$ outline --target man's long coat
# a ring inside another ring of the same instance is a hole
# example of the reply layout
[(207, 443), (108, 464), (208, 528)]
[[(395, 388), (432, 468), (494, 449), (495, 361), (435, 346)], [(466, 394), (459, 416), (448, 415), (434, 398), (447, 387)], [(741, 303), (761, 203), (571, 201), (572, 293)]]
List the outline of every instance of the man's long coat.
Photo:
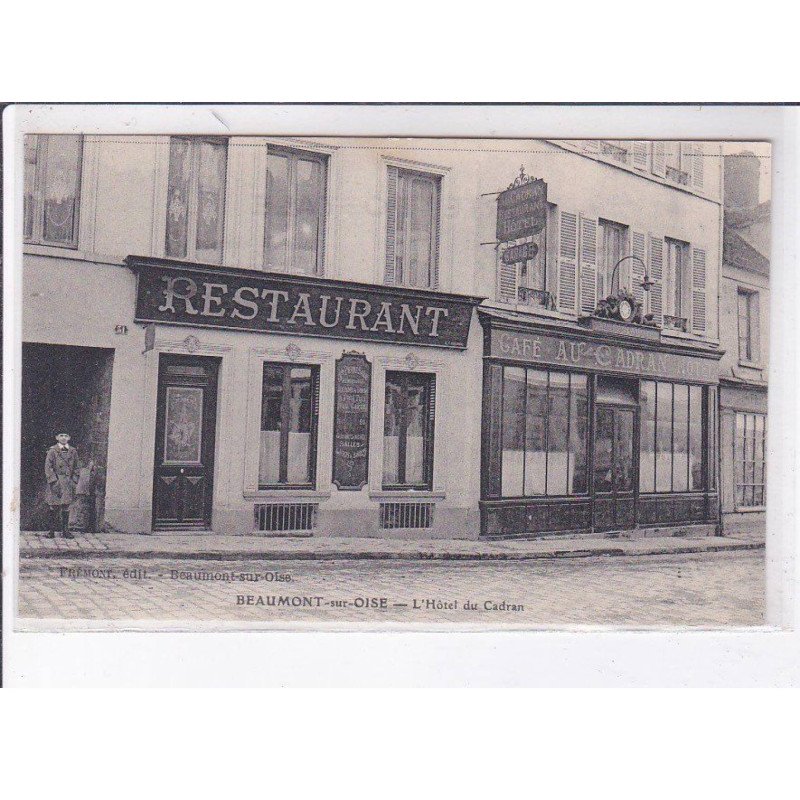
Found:
[(45, 474), (48, 485), (45, 499), (46, 503), (52, 507), (59, 506), (68, 506), (75, 500), (75, 489), (79, 475), (79, 465), (77, 452), (73, 446), (63, 450), (57, 445), (53, 445), (48, 451), (45, 462)]

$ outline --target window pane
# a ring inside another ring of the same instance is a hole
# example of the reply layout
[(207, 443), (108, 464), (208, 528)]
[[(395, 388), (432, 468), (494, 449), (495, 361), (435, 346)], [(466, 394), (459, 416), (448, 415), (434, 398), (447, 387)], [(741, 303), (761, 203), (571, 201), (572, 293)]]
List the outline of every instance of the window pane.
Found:
[(290, 369), (290, 384), (288, 430), (287, 475), (288, 484), (300, 484), (310, 482), (311, 476), (310, 470), (312, 399), (312, 377), (310, 368), (294, 368)]
[(614, 451), (615, 455), (614, 474), (614, 482), (616, 491), (629, 492), (633, 490), (633, 446), (634, 414), (630, 409), (617, 409), (616, 415)]
[(585, 375), (572, 374), (571, 379), (570, 410), (570, 447), (569, 492), (573, 494), (581, 494), (587, 492), (587, 445), (588, 423), (588, 402), (587, 379)]
[(702, 428), (702, 388), (698, 386), (689, 387), (690, 399), (689, 424), (689, 459), (690, 481), (689, 489), (694, 491), (703, 489)]
[(35, 205), (35, 190), (36, 178), (38, 137), (34, 135), (25, 135), (24, 141), (24, 238), (28, 239), (33, 236)]
[(613, 450), (614, 416), (613, 409), (598, 406), (596, 414), (595, 452), (594, 461), (594, 488), (596, 492), (611, 492), (613, 483)]
[(289, 158), (282, 154), (268, 153), (267, 160), (266, 208), (265, 241), (265, 266), (268, 271), (287, 271), (287, 263), (289, 202)]
[(526, 423), (525, 416), (525, 399), (526, 385), (524, 368), (504, 367), (503, 396), (503, 443), (502, 466), (502, 492), (504, 496), (521, 496), (523, 492), (523, 459)]
[(259, 474), (259, 485), (273, 485), (279, 482), (279, 474), (281, 439), (281, 429), (284, 369), (281, 365), (264, 364), (263, 377)]
[(655, 451), (656, 395), (656, 384), (651, 381), (642, 381), (640, 391), (641, 422), (640, 463), (640, 492), (653, 492), (655, 488), (655, 477), (654, 473), (655, 461)]
[(218, 263), (222, 261), (224, 218), (224, 201), (227, 153), (224, 143), (199, 142), (199, 153), (198, 192), (196, 255), (197, 260)]
[(736, 413), (736, 427), (734, 441), (734, 455), (736, 494), (736, 502), (737, 506), (744, 506), (745, 463), (744, 459), (746, 416), (741, 413)]
[(688, 491), (688, 430), (689, 424), (688, 411), (689, 386), (676, 383), (673, 387), (674, 401), (673, 467), (673, 492)]
[(663, 492), (671, 492), (672, 462), (672, 384), (666, 383), (657, 383), (657, 418), (656, 441), (656, 491)]
[(320, 224), (324, 195), (324, 183), (322, 165), (316, 160), (296, 159), (296, 188), (297, 194), (293, 262), (293, 271), (309, 274), (317, 272)]
[(81, 147), (81, 136), (56, 135), (47, 137), (44, 191), (44, 205), (43, 238), (46, 242), (70, 244), (75, 243), (80, 179)]
[(411, 286), (424, 287), (430, 286), (430, 274), (433, 231), (433, 186), (431, 182), (423, 179), (416, 178), (411, 181), (410, 208), (408, 271), (407, 283)]
[(526, 383), (527, 405), (525, 436), (525, 495), (544, 495), (546, 490), (545, 480), (546, 476), (547, 394), (547, 371), (529, 369), (527, 373)]
[(425, 481), (424, 467), (427, 407), (427, 397), (426, 384), (410, 380), (407, 393), (406, 422), (405, 473), (405, 484), (419, 484)]
[(548, 412), (547, 495), (564, 495), (567, 491), (567, 466), (569, 410), (569, 373), (551, 372), (550, 377)]
[(189, 193), (191, 169), (191, 150), (189, 140), (173, 138), (170, 141), (170, 153), (165, 251), (168, 257), (187, 258), (188, 215)]
[(384, 422), (383, 485), (395, 485), (400, 482), (399, 467), (399, 448), (402, 418), (403, 386), (387, 372), (386, 383)]

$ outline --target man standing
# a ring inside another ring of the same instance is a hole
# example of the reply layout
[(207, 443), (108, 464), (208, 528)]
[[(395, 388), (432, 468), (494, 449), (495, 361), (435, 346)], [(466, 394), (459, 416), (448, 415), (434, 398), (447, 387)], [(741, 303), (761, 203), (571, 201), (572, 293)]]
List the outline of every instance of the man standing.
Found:
[(58, 433), (56, 437), (57, 443), (48, 450), (45, 462), (45, 475), (48, 483), (46, 501), (50, 508), (50, 528), (47, 538), (54, 538), (56, 530), (60, 527), (64, 538), (74, 538), (69, 530), (69, 516), (70, 506), (75, 498), (75, 490), (79, 475), (77, 450), (69, 445), (70, 437), (69, 433)]

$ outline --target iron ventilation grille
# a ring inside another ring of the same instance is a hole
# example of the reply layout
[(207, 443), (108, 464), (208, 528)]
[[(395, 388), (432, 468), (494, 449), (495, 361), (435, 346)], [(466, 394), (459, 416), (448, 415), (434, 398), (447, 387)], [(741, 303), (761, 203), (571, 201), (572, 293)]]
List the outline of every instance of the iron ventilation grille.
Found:
[(380, 504), (380, 528), (385, 529), (399, 529), (403, 528), (414, 529), (432, 528), (435, 504), (428, 502), (386, 502)]
[(316, 527), (318, 504), (314, 503), (265, 503), (254, 505), (254, 512), (255, 529), (260, 532), (311, 533)]

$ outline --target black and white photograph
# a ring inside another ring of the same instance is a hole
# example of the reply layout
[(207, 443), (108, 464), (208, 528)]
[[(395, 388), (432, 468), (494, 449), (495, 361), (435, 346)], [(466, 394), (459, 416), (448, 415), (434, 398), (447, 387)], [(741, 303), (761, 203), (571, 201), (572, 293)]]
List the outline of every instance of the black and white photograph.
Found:
[(772, 146), (766, 139), (676, 138), (557, 138), (310, 136), (228, 131), (221, 125), (130, 134), (49, 127), (15, 132), (20, 194), (5, 200), (19, 212), (14, 244), (22, 254), (14, 293), (5, 297), (18, 308), (18, 439), (15, 629), (41, 631), (183, 627), (525, 629), (609, 626), (622, 629), (759, 627), (767, 624), (765, 572), (769, 415)]

